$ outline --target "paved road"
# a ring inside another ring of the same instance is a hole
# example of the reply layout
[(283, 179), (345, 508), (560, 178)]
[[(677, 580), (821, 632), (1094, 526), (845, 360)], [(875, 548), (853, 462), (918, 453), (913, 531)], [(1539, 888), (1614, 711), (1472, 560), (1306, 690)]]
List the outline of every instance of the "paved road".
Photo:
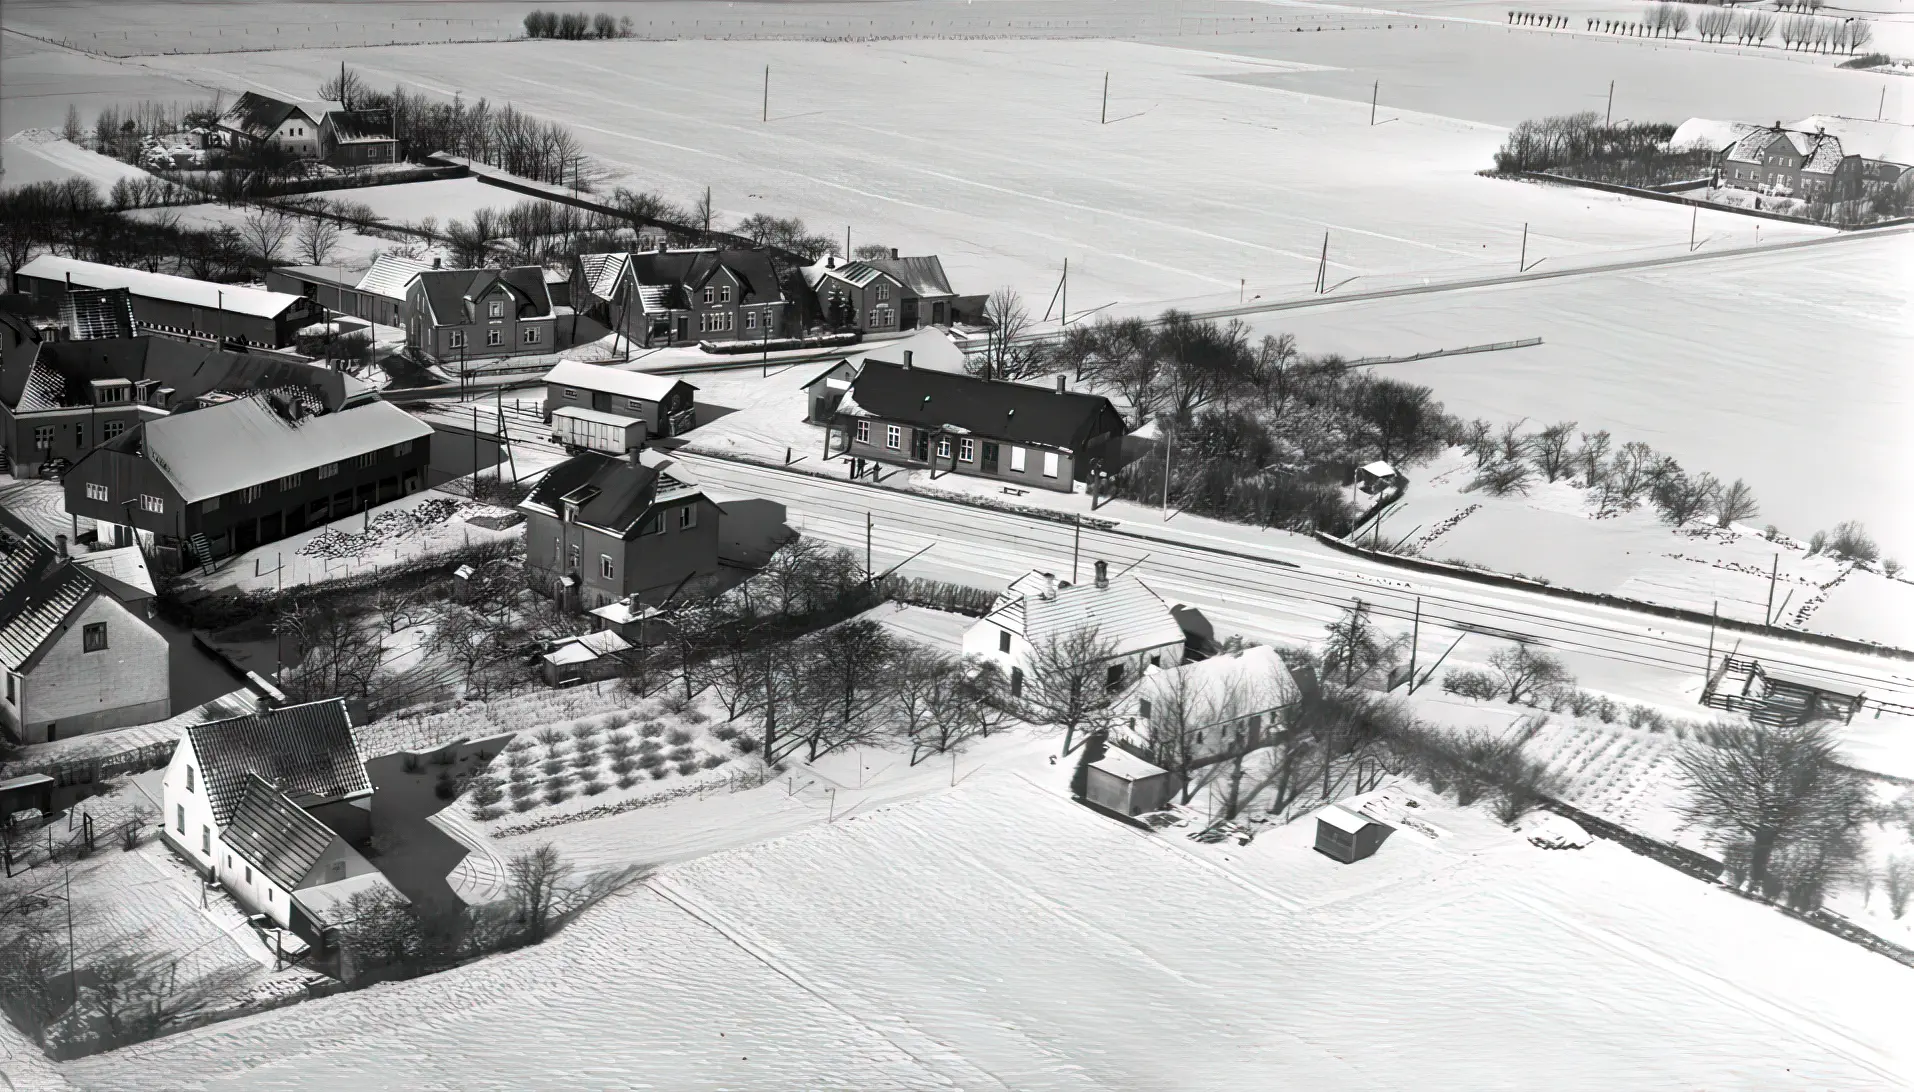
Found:
[[(1459, 656), (1478, 661), (1492, 651), (1497, 635), (1519, 636), (1564, 652), (1591, 686), (1627, 694), (1626, 684), (1647, 678), (1664, 700), (1698, 692), (1710, 647), (1709, 626), (1400, 569), (1334, 551), (1302, 536), (1183, 520), (1164, 524), (1147, 517), (1123, 522), (1114, 531), (1082, 530), (1079, 575), (1088, 579), (1094, 558), (1108, 559), (1116, 571), (1135, 563), (1137, 575), (1165, 598), (1197, 606), (1216, 623), (1219, 633), (1239, 632), (1262, 641), (1320, 640), (1323, 626), (1359, 596), (1379, 617), (1410, 621), (1421, 610), (1421, 663), (1425, 666), (1458, 636), (1472, 633)], [(1075, 530), (1070, 525), (867, 485), (681, 453), (691, 473), (713, 490), (779, 498), (789, 508), (789, 523), (816, 537), (863, 551), (869, 514), (872, 559), (880, 571), (930, 547), (905, 573), (994, 587), (1035, 566), (1065, 575), (1071, 571)], [(1799, 640), (1720, 631), (1715, 649), (1864, 686), (1872, 697), (1905, 704), (1914, 699), (1914, 662), (1829, 649)]]

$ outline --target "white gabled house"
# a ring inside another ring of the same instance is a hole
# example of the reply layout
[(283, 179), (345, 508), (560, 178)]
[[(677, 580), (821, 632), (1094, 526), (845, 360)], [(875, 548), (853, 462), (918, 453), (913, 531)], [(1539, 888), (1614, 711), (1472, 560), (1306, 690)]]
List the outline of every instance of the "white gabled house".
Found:
[(218, 883), (246, 908), (314, 942), (321, 938), (344, 894), (373, 887), (392, 890), (378, 871), (354, 846), (369, 841), (371, 782), (358, 750), (344, 699), (330, 699), (187, 728), (162, 780), (163, 837), (169, 846), (207, 879)]
[(1107, 562), (1098, 560), (1093, 581), (1081, 584), (1060, 583), (1052, 574), (1034, 571), (1015, 580), (984, 617), (964, 632), (963, 653), (996, 662), (1009, 680), (1013, 694), (1021, 694), (1037, 649), (1049, 641), (1063, 639), (1082, 630), (1095, 629), (1098, 640), (1110, 642), (1113, 648), (1106, 662), (1106, 686), (1114, 692), (1136, 678), (1148, 667), (1174, 667), (1184, 660), (1186, 636), (1171, 607), (1133, 575), (1108, 576)]
[(1273, 648), (1255, 646), (1164, 669), (1146, 667), (1137, 683), (1118, 700), (1116, 737), (1173, 765), (1195, 768), (1266, 745), (1278, 729), (1280, 712), (1297, 694), (1287, 666)]

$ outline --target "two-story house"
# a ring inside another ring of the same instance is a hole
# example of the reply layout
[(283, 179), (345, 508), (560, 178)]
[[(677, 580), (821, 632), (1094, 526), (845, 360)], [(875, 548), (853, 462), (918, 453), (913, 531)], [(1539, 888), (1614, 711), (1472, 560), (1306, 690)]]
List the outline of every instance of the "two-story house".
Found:
[(791, 303), (783, 272), (769, 251), (750, 249), (691, 249), (578, 255), (573, 261), (570, 292), (575, 309), (624, 334), (639, 346), (694, 344), (703, 341), (757, 340), (780, 337), (790, 321)]
[(893, 364), (867, 355), (825, 430), (825, 458), (842, 456), (984, 477), (1015, 487), (1068, 491), (1102, 473), (1113, 473), (1120, 465), (1125, 426), (1120, 414), (1104, 396), (1068, 391), (1062, 376), (1053, 389), (914, 367), (908, 353), (903, 364)]
[(88, 452), (64, 477), (66, 509), (77, 519), (91, 520), (104, 538), (123, 539), (122, 526), (152, 535), (160, 551), (180, 551), (188, 564), (205, 563), (410, 494), (423, 488), (433, 431), (430, 425), (389, 403), (365, 395), (329, 412), (308, 390), (280, 390), (143, 421)]
[(1723, 155), (1719, 180), (1724, 186), (1810, 201), (1844, 200), (1859, 196), (1862, 188), (1862, 160), (1844, 152), (1840, 138), (1822, 131), (1802, 132), (1777, 126), (1753, 131), (1740, 139)]
[(511, 356), (552, 354), (557, 351), (555, 314), (541, 266), (464, 270), (429, 270), (416, 273), (405, 287), (407, 343), (428, 360), (439, 363)]
[(1093, 630), (1098, 644), (1107, 646), (1107, 655), (1099, 658), (1107, 691), (1116, 693), (1138, 678), (1147, 667), (1171, 668), (1183, 662), (1187, 638), (1171, 606), (1133, 575), (1109, 576), (1106, 562), (1098, 560), (1093, 581), (1079, 584), (1060, 581), (1052, 574), (1034, 571), (1017, 579), (982, 618), (963, 633), (962, 653), (994, 661), (1009, 679), (1013, 695), (1022, 695), (1028, 677), (1043, 661), (1045, 648), (1066, 649), (1071, 635)]
[(525, 570), (530, 588), (574, 610), (592, 610), (620, 600), (643, 602), (664, 599), (689, 582), (719, 569), (719, 506), (672, 461), (635, 450), (625, 458), (586, 451), (549, 470), (518, 508), (527, 516)]
[(956, 296), (937, 256), (899, 257), (895, 249), (889, 258), (851, 261), (840, 265), (828, 257), (822, 269), (811, 267), (816, 280), (812, 287), (826, 323), (837, 328), (853, 327), (866, 333), (878, 334), (908, 331), (923, 325), (946, 325), (953, 321)]
[(335, 167), (350, 168), (394, 162), (398, 153), (389, 110), (347, 110), (339, 102), (286, 100), (251, 91), (242, 94), (216, 123), (216, 130), (230, 148), (246, 149), (272, 143), (296, 158), (321, 160)]
[(316, 943), (324, 931), (330, 906), (363, 889), (396, 892), (359, 850), (370, 842), (372, 785), (359, 750), (344, 699), (331, 699), (187, 727), (161, 780), (162, 838), (191, 868), (220, 885), (247, 909)]
[(95, 571), (74, 561), (64, 535), (50, 543), (12, 515), (0, 509), (0, 674), (5, 676), (0, 697), (0, 724), (17, 743), (42, 743), (86, 733), (164, 720), (171, 715), (169, 643), (136, 609), (130, 609)]
[(645, 439), (680, 435), (696, 425), (695, 386), (674, 377), (627, 371), (602, 365), (563, 360), (545, 375), (545, 419), (552, 427), (552, 439), (570, 448), (581, 448), (619, 455), (642, 445)]

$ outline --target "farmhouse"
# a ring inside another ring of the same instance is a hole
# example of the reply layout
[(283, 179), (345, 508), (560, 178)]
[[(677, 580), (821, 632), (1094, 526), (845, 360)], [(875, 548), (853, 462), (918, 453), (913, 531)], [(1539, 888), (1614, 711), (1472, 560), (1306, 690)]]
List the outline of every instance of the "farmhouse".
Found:
[(301, 296), (124, 268), (46, 254), (38, 256), (14, 272), (14, 289), (60, 304), (69, 288), (126, 289), (131, 297), (135, 321), (143, 333), (155, 332), (218, 340), (221, 344), (282, 348), (293, 344), (298, 329), (317, 321), (317, 307)]
[(1137, 684), (1116, 702), (1120, 721), (1113, 735), (1152, 755), (1175, 754), (1188, 761), (1177, 766), (1199, 767), (1264, 746), (1279, 728), (1279, 711), (1293, 696), (1287, 668), (1273, 648), (1257, 646), (1178, 666), (1145, 667)]
[(894, 248), (889, 259), (864, 259), (837, 265), (834, 258), (827, 258), (821, 268), (813, 267), (809, 277), (825, 322), (836, 328), (854, 327), (867, 333), (888, 333), (912, 330), (924, 324), (942, 326), (955, 321), (954, 307), (957, 298), (937, 256), (901, 258)]
[(1125, 429), (1123, 420), (1106, 397), (1067, 391), (1065, 378), (1059, 376), (1055, 390), (916, 367), (908, 351), (902, 364), (894, 364), (867, 356), (826, 427), (825, 457), (841, 455), (989, 478), (1015, 486), (1071, 491), (1075, 483), (1118, 468)]
[(978, 656), (996, 662), (1010, 678), (1012, 694), (1020, 694), (1040, 651), (1074, 635), (1093, 630), (1096, 641), (1109, 643), (1109, 654), (1104, 659), (1106, 689), (1116, 692), (1150, 666), (1171, 667), (1183, 662), (1186, 637), (1170, 606), (1133, 575), (1108, 576), (1107, 562), (1097, 561), (1094, 581), (1083, 584), (1060, 583), (1052, 574), (1033, 571), (1015, 580), (984, 617), (965, 631), (962, 644), (964, 656)]
[(187, 728), (162, 779), (162, 834), (167, 844), (194, 869), (221, 886), (249, 910), (316, 943), (321, 938), (330, 905), (343, 888), (392, 890), (358, 848), (370, 843), (373, 786), (360, 755), (344, 699), (330, 699)]
[(322, 266), (290, 266), (267, 271), (264, 282), (272, 290), (306, 297), (331, 311), (394, 327), (405, 327), (404, 307), (407, 287), (414, 277), (438, 267), (421, 261), (400, 256), (381, 254), (364, 273), (352, 273), (342, 267)]
[(92, 519), (104, 537), (124, 537), (121, 525), (154, 535), (159, 549), (183, 552), (185, 561), (206, 563), (418, 491), (423, 486), (432, 428), (394, 405), (366, 396), (330, 411), (306, 390), (241, 397), (199, 410), (144, 420), (91, 450), (65, 476), (66, 509), (76, 518)]
[(552, 428), (552, 439), (572, 448), (583, 448), (621, 455), (651, 437), (669, 437), (684, 433), (696, 425), (694, 398), (696, 388), (680, 379), (621, 370), (607, 366), (562, 360), (543, 378), (546, 386), (545, 415)]
[[(1851, 200), (1893, 184), (1914, 162), (1914, 126), (1815, 114), (1792, 124), (1761, 127), (1734, 125), (1740, 132), (1722, 149), (1718, 180), (1722, 186), (1812, 201)], [(1691, 119), (1677, 133), (1678, 141), (1686, 131), (1700, 139), (1706, 128), (1700, 119)]]
[(336, 409), (366, 388), (356, 379), (318, 365), (289, 361), (282, 356), (224, 351), (203, 343), (144, 336), (76, 341), (47, 340), (18, 346), (0, 361), (0, 461), (18, 477), (59, 474), (100, 443), (114, 439), (139, 422), (258, 391), (287, 388), (302, 388), (327, 409)]
[(15, 742), (36, 743), (165, 719), (171, 715), (168, 641), (144, 617), (113, 594), (116, 584), (71, 557), (65, 535), (50, 543), (5, 510), (0, 510), (0, 671), (5, 675), (0, 701), (0, 722)]
[(555, 313), (540, 266), (520, 266), (507, 268), (466, 270), (428, 270), (416, 273), (406, 286), (404, 312), (409, 345), (433, 362), (456, 362), (471, 359), (550, 354), (556, 351)]
[(717, 572), (719, 565), (719, 507), (698, 486), (684, 478), (673, 462), (635, 450), (623, 458), (594, 452), (581, 453), (549, 470), (518, 507), (526, 516), (526, 576), (532, 590), (556, 599), (568, 610), (591, 610), (618, 601), (659, 601), (694, 579)]
[(587, 254), (573, 259), (570, 289), (574, 307), (643, 346), (688, 344), (704, 341), (776, 338), (788, 321), (791, 301), (783, 283), (783, 274), (768, 251), (753, 249), (691, 249)]
[(241, 95), (215, 125), (228, 146), (244, 149), (273, 144), (296, 158), (321, 160), (333, 166), (348, 168), (395, 162), (397, 149), (388, 111), (351, 111), (334, 102), (294, 102), (250, 91)]

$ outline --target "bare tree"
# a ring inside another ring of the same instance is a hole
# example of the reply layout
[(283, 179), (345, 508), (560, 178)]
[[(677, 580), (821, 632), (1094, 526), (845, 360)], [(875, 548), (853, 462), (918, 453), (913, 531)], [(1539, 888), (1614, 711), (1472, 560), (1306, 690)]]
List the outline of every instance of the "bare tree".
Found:
[(1611, 441), (1610, 434), (1605, 430), (1599, 430), (1593, 433), (1581, 433), (1579, 445), (1574, 460), (1581, 466), (1584, 487), (1593, 488), (1605, 476), (1607, 468), (1607, 455)]
[(1119, 320), (1101, 316), (1094, 321), (1071, 326), (1055, 353), (1054, 362), (1061, 369), (1073, 369), (1112, 390), (1131, 403), (1136, 422), (1140, 424), (1149, 418), (1155, 407), (1160, 364), (1155, 348), (1154, 335), (1148, 324), (1137, 318)]
[(1914, 855), (1903, 853), (1890, 856), (1881, 877), (1893, 917), (1898, 920), (1905, 914), (1910, 898), (1914, 893)]
[(62, 133), (64, 139), (75, 144), (81, 144), (84, 134), (76, 104), (69, 104), (66, 113)]
[(1011, 380), (1023, 378), (1035, 373), (1040, 364), (1040, 357), (1022, 341), (1032, 321), (1019, 293), (1009, 287), (999, 287), (986, 301), (982, 317), (988, 329), (982, 366), (986, 377), (998, 380)]
[(1368, 680), (1378, 669), (1386, 674), (1399, 661), (1404, 641), (1400, 638), (1391, 638), (1377, 627), (1369, 616), (1368, 606), (1358, 599), (1327, 627), (1327, 636), (1322, 652), (1322, 672), (1325, 678), (1338, 681), (1346, 687)]
[(309, 264), (317, 266), (325, 265), (340, 242), (343, 232), (337, 223), (327, 218), (314, 216), (303, 219), (298, 230), (298, 253)]
[(1743, 480), (1737, 478), (1734, 482), (1721, 490), (1715, 502), (1714, 513), (1718, 528), (1727, 528), (1734, 522), (1750, 520), (1759, 514), (1759, 507), (1752, 490)]
[(1715, 506), (1721, 487), (1712, 474), (1702, 473), (1691, 477), (1678, 471), (1656, 483), (1653, 490), (1653, 499), (1663, 518), (1678, 528), (1699, 517)]
[(240, 234), (252, 256), (268, 264), (278, 262), (282, 251), (296, 226), (295, 217), (281, 210), (266, 206), (257, 206), (246, 213), (239, 228)]
[(1683, 818), (1713, 831), (1717, 838), (1740, 850), (1746, 881), (1751, 888), (1773, 895), (1776, 887), (1773, 865), (1777, 852), (1792, 843), (1810, 841), (1821, 831), (1851, 826), (1868, 807), (1868, 795), (1863, 777), (1837, 764), (1838, 740), (1827, 723), (1772, 727), (1719, 722), (1677, 756), (1688, 797), (1678, 806)]
[(1531, 439), (1531, 453), (1536, 467), (1550, 484), (1570, 472), (1571, 458), (1569, 446), (1570, 438), (1576, 428), (1576, 422), (1564, 421), (1545, 427)]
[(1053, 633), (1032, 644), (1028, 662), (1029, 674), (1021, 690), (1032, 721), (1063, 729), (1064, 735), (1063, 752), (1069, 754), (1074, 748), (1076, 735), (1108, 727), (1115, 717), (1108, 683), (1110, 662), (1115, 658), (1117, 646), (1113, 639), (1101, 637), (1096, 627), (1092, 626), (1057, 634)]
[(1491, 656), (1489, 663), (1498, 677), (1507, 701), (1517, 704), (1527, 702), (1532, 704), (1535, 698), (1545, 691), (1572, 683), (1573, 679), (1562, 662), (1551, 654), (1534, 649), (1526, 644), (1518, 644), (1511, 648), (1504, 649)]
[(1634, 504), (1649, 486), (1651, 474), (1656, 461), (1656, 454), (1647, 444), (1632, 440), (1620, 448), (1609, 469), (1607, 480), (1621, 500), (1627, 504)]
[(515, 855), (507, 861), (507, 891), (517, 910), (518, 922), (528, 943), (537, 943), (546, 938), (563, 889), (574, 869), (549, 842), (532, 849)]
[(318, 86), (318, 99), (325, 101), (337, 101), (347, 110), (360, 109), (373, 93), (357, 72), (342, 66), (340, 74), (330, 77)]

